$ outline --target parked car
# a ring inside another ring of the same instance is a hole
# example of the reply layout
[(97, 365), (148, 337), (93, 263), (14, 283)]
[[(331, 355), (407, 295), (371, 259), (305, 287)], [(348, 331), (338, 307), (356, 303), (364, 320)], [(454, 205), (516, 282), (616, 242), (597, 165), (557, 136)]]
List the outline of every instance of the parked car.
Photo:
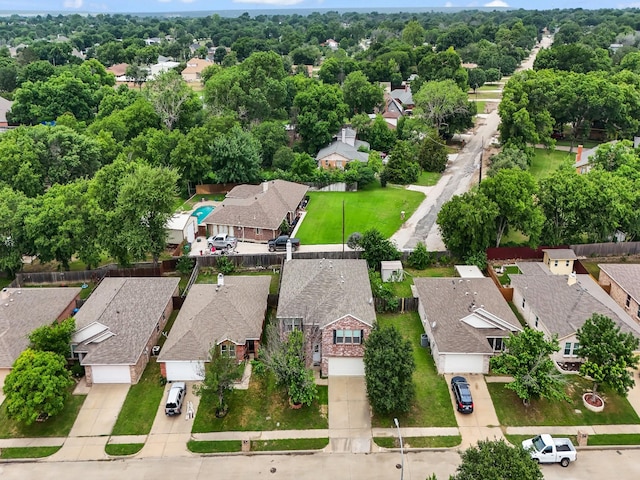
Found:
[(274, 239), (268, 240), (268, 247), (270, 252), (273, 252), (277, 250), (286, 250), (287, 241), (289, 240), (291, 241), (292, 251), (296, 251), (300, 246), (300, 240), (296, 238), (291, 238), (286, 235), (282, 235)]
[(234, 250), (237, 245), (237, 241), (236, 237), (231, 236), (227, 234), (219, 234), (215, 236), (210, 236), (207, 240), (207, 245), (209, 249), (215, 248), (217, 250)]
[(569, 438), (554, 438), (548, 434), (542, 434), (522, 442), (522, 447), (531, 454), (531, 458), (540, 463), (560, 463), (562, 467), (567, 467), (569, 463), (577, 459), (577, 453), (574, 446)]
[(472, 413), (474, 409), (474, 405), (469, 385), (465, 378), (461, 376), (456, 376), (451, 379), (451, 388), (455, 398), (457, 411), (463, 413)]
[(186, 386), (185, 382), (174, 382), (171, 386), (168, 394), (167, 401), (165, 405), (165, 414), (169, 416), (172, 415), (180, 415), (182, 406), (186, 395)]

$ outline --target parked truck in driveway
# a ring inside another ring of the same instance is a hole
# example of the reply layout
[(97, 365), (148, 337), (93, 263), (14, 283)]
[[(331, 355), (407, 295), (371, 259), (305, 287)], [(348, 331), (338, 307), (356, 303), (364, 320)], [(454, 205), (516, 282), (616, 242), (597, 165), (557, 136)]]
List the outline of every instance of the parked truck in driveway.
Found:
[(282, 235), (274, 239), (268, 240), (268, 247), (270, 252), (273, 252), (277, 250), (286, 250), (287, 241), (291, 240), (292, 251), (296, 251), (300, 246), (300, 240), (296, 238), (291, 238), (286, 235)]
[(209, 249), (215, 248), (217, 250), (224, 250), (231, 251), (235, 249), (237, 245), (237, 241), (236, 237), (231, 236), (227, 234), (217, 234), (219, 235), (212, 236), (207, 239), (207, 245)]
[(562, 467), (567, 467), (571, 461), (575, 461), (577, 457), (577, 453), (574, 446), (569, 438), (554, 438), (547, 434), (542, 434), (522, 442), (522, 447), (530, 453), (532, 459), (540, 463), (560, 463)]

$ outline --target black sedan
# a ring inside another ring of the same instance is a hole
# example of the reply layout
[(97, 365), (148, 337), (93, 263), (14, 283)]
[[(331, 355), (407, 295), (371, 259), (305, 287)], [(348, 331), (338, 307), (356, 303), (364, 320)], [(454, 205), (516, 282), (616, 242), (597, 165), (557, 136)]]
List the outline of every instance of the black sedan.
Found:
[(465, 378), (460, 376), (456, 376), (451, 379), (451, 387), (455, 398), (457, 410), (462, 413), (472, 413), (474, 409), (473, 401), (469, 385)]

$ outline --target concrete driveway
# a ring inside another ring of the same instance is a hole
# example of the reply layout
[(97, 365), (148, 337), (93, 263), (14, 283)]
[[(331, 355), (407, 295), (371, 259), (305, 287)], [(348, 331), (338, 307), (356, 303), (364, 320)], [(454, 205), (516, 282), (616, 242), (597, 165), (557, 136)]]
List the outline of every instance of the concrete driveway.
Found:
[(371, 419), (370, 408), (366, 394), (365, 380), (364, 376), (330, 376), (328, 382), (329, 390), (329, 434), (331, 451), (335, 453), (369, 453), (371, 449)]
[(100, 436), (110, 435), (112, 431), (129, 389), (130, 384), (94, 384), (90, 389), (88, 394), (69, 435), (71, 437)]
[(456, 375), (446, 374), (445, 378), (449, 387), (449, 392), (462, 440), (461, 448), (463, 449), (476, 444), (479, 440), (504, 438), (499, 423), (483, 374), (463, 374), (470, 386), (474, 404), (474, 412), (470, 414), (462, 414), (457, 411), (454, 397), (450, 387), (451, 378)]

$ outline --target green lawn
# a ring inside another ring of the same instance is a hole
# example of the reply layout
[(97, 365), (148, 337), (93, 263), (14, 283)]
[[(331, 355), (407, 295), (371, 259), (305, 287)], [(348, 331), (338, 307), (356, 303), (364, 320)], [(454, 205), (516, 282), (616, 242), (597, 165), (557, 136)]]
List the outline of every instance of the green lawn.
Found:
[(509, 284), (511, 283), (509, 275), (512, 274), (519, 274), (521, 273), (519, 269), (516, 265), (511, 265), (513, 266), (505, 266), (503, 270), (503, 274), (499, 275), (498, 278), (502, 286)]
[(113, 429), (112, 435), (145, 435), (149, 433), (164, 392), (164, 388), (160, 383), (160, 367), (153, 356), (147, 366), (140, 380), (137, 384), (131, 386)]
[(573, 164), (575, 161), (575, 153), (571, 154), (567, 152), (563, 151), (543, 149), (535, 149), (535, 154), (530, 166), (529, 171), (535, 178), (539, 180), (547, 176), (559, 168), (564, 163), (569, 163)]
[(5, 277), (0, 277), (0, 289), (7, 287), (13, 280), (13, 279)]
[(582, 264), (585, 268), (595, 279), (599, 279), (600, 268), (597, 263), (603, 263), (601, 262), (593, 262), (585, 260), (581, 260)]
[[(485, 107), (487, 102), (484, 100), (480, 100), (476, 102), (475, 101), (476, 105), (477, 113), (479, 114), (483, 114), (485, 110)], [(474, 96), (470, 96), (470, 100), (474, 101)]]
[[(449, 448), (457, 446), (461, 444), (461, 435), (455, 436), (445, 436), (423, 437), (403, 437), (403, 444), (404, 448)], [(374, 437), (374, 442), (379, 446), (385, 448), (400, 448), (400, 443), (398, 437)]]
[(443, 267), (430, 267), (423, 270), (418, 270), (408, 267), (404, 267), (405, 275), (403, 282), (391, 282), (390, 285), (397, 297), (402, 298), (413, 297), (411, 287), (413, 284), (413, 278), (418, 277), (451, 277), (455, 276), (455, 271), (454, 267), (447, 266)]
[[(469, 99), (472, 100), (476, 100), (476, 96), (478, 100), (497, 99), (501, 99), (502, 97), (502, 93), (500, 92), (495, 91), (491, 92), (487, 91), (478, 91), (478, 93), (476, 94), (469, 94)], [(492, 89), (490, 90), (494, 90), (496, 89)]]
[(39, 458), (47, 457), (57, 452), (62, 446), (44, 446), (42, 447), (18, 447), (2, 448), (0, 451), (0, 459), (16, 459)]
[[(280, 274), (276, 273), (274, 274), (272, 270), (267, 269), (259, 271), (237, 271), (230, 275), (252, 276), (257, 275), (267, 275), (271, 276), (271, 281), (269, 291), (269, 293), (274, 294), (278, 293), (280, 278)], [(205, 267), (200, 269), (198, 276), (195, 283), (202, 284), (217, 284), (217, 279), (218, 271), (211, 267)]]
[(591, 387), (591, 383), (580, 377), (568, 375), (566, 391), (571, 398), (570, 402), (553, 402), (545, 400), (532, 401), (530, 407), (525, 407), (520, 399), (510, 390), (504, 388), (504, 383), (487, 383), (501, 426), (527, 426), (531, 425), (540, 426), (546, 425), (563, 426), (616, 424), (640, 424), (640, 419), (626, 398), (610, 393), (602, 392), (605, 398), (605, 410), (600, 413), (591, 412), (584, 407), (581, 396), (587, 389)]
[(188, 440), (187, 447), (192, 453), (217, 453), (240, 452), (242, 448), (241, 440), (219, 441), (202, 441)]
[[(602, 142), (596, 140), (582, 139), (578, 139), (573, 141), (574, 149), (574, 153), (577, 149), (577, 145), (583, 145), (583, 148), (588, 149), (594, 148), (602, 143)], [(570, 148), (572, 142), (570, 138), (566, 138), (562, 140), (556, 140), (556, 146), (569, 146)]]
[(415, 184), (415, 185), (426, 186), (432, 186), (437, 184), (440, 179), (442, 175), (441, 173), (423, 171)]
[(195, 204), (203, 200), (210, 201), (220, 201), (224, 200), (225, 196), (224, 194), (197, 194), (187, 199), (181, 198), (177, 198), (174, 207), (174, 211), (190, 211), (194, 208)]
[(329, 442), (329, 438), (304, 438), (300, 439), (293, 439), (261, 440), (255, 440), (251, 441), (251, 451), (283, 451), (306, 450), (320, 450), (327, 446)]
[(253, 374), (250, 383), (249, 390), (233, 390), (227, 394), (226, 400), (229, 406), (229, 413), (223, 418), (216, 418), (214, 405), (218, 400), (212, 395), (206, 395), (201, 398), (192, 431), (194, 433), (221, 431), (259, 431), (313, 429), (328, 428), (327, 412), (328, 395), (326, 386), (318, 386), (320, 399), (309, 407), (305, 406), (297, 410), (290, 408), (286, 392), (276, 386), (272, 376), (268, 374), (264, 376)]
[(137, 453), (144, 447), (144, 443), (130, 443), (128, 444), (107, 444), (105, 447), (105, 451), (108, 455), (115, 456), (124, 456), (133, 455)]
[(66, 437), (69, 433), (81, 407), (87, 395), (72, 395), (70, 394), (66, 402), (64, 410), (59, 414), (50, 418), (43, 422), (35, 422), (29, 425), (8, 418), (6, 408), (5, 401), (0, 408), (0, 438), (12, 438), (16, 437), (20, 438), (49, 437)]
[(409, 218), (425, 197), (421, 192), (410, 191), (403, 188), (389, 186), (355, 192), (309, 192), (310, 201), (307, 207), (307, 213), (296, 236), (301, 239), (301, 244), (342, 244), (343, 206), (344, 201), (345, 242), (351, 233), (356, 232), (362, 233), (375, 227), (387, 238), (397, 231), (403, 222), (400, 212), (405, 210), (405, 218)]
[(401, 332), (403, 336), (411, 341), (416, 368), (413, 377), (416, 390), (416, 397), (411, 410), (407, 413), (384, 416), (375, 414), (372, 419), (372, 427), (394, 427), (393, 417), (397, 417), (402, 427), (452, 427), (457, 425), (451, 403), (447, 384), (443, 376), (438, 375), (431, 355), (429, 350), (420, 346), (420, 340), (424, 330), (417, 312), (398, 314), (379, 314), (377, 319), (380, 326), (394, 325)]
[[(640, 434), (601, 434), (597, 435), (590, 435), (588, 438), (587, 446), (605, 446), (628, 445), (640, 445)], [(508, 441), (514, 445), (520, 445), (522, 441), (532, 437), (532, 435), (505, 435)], [(574, 435), (554, 435), (557, 437), (569, 437), (574, 444), (577, 445), (577, 437)]]

